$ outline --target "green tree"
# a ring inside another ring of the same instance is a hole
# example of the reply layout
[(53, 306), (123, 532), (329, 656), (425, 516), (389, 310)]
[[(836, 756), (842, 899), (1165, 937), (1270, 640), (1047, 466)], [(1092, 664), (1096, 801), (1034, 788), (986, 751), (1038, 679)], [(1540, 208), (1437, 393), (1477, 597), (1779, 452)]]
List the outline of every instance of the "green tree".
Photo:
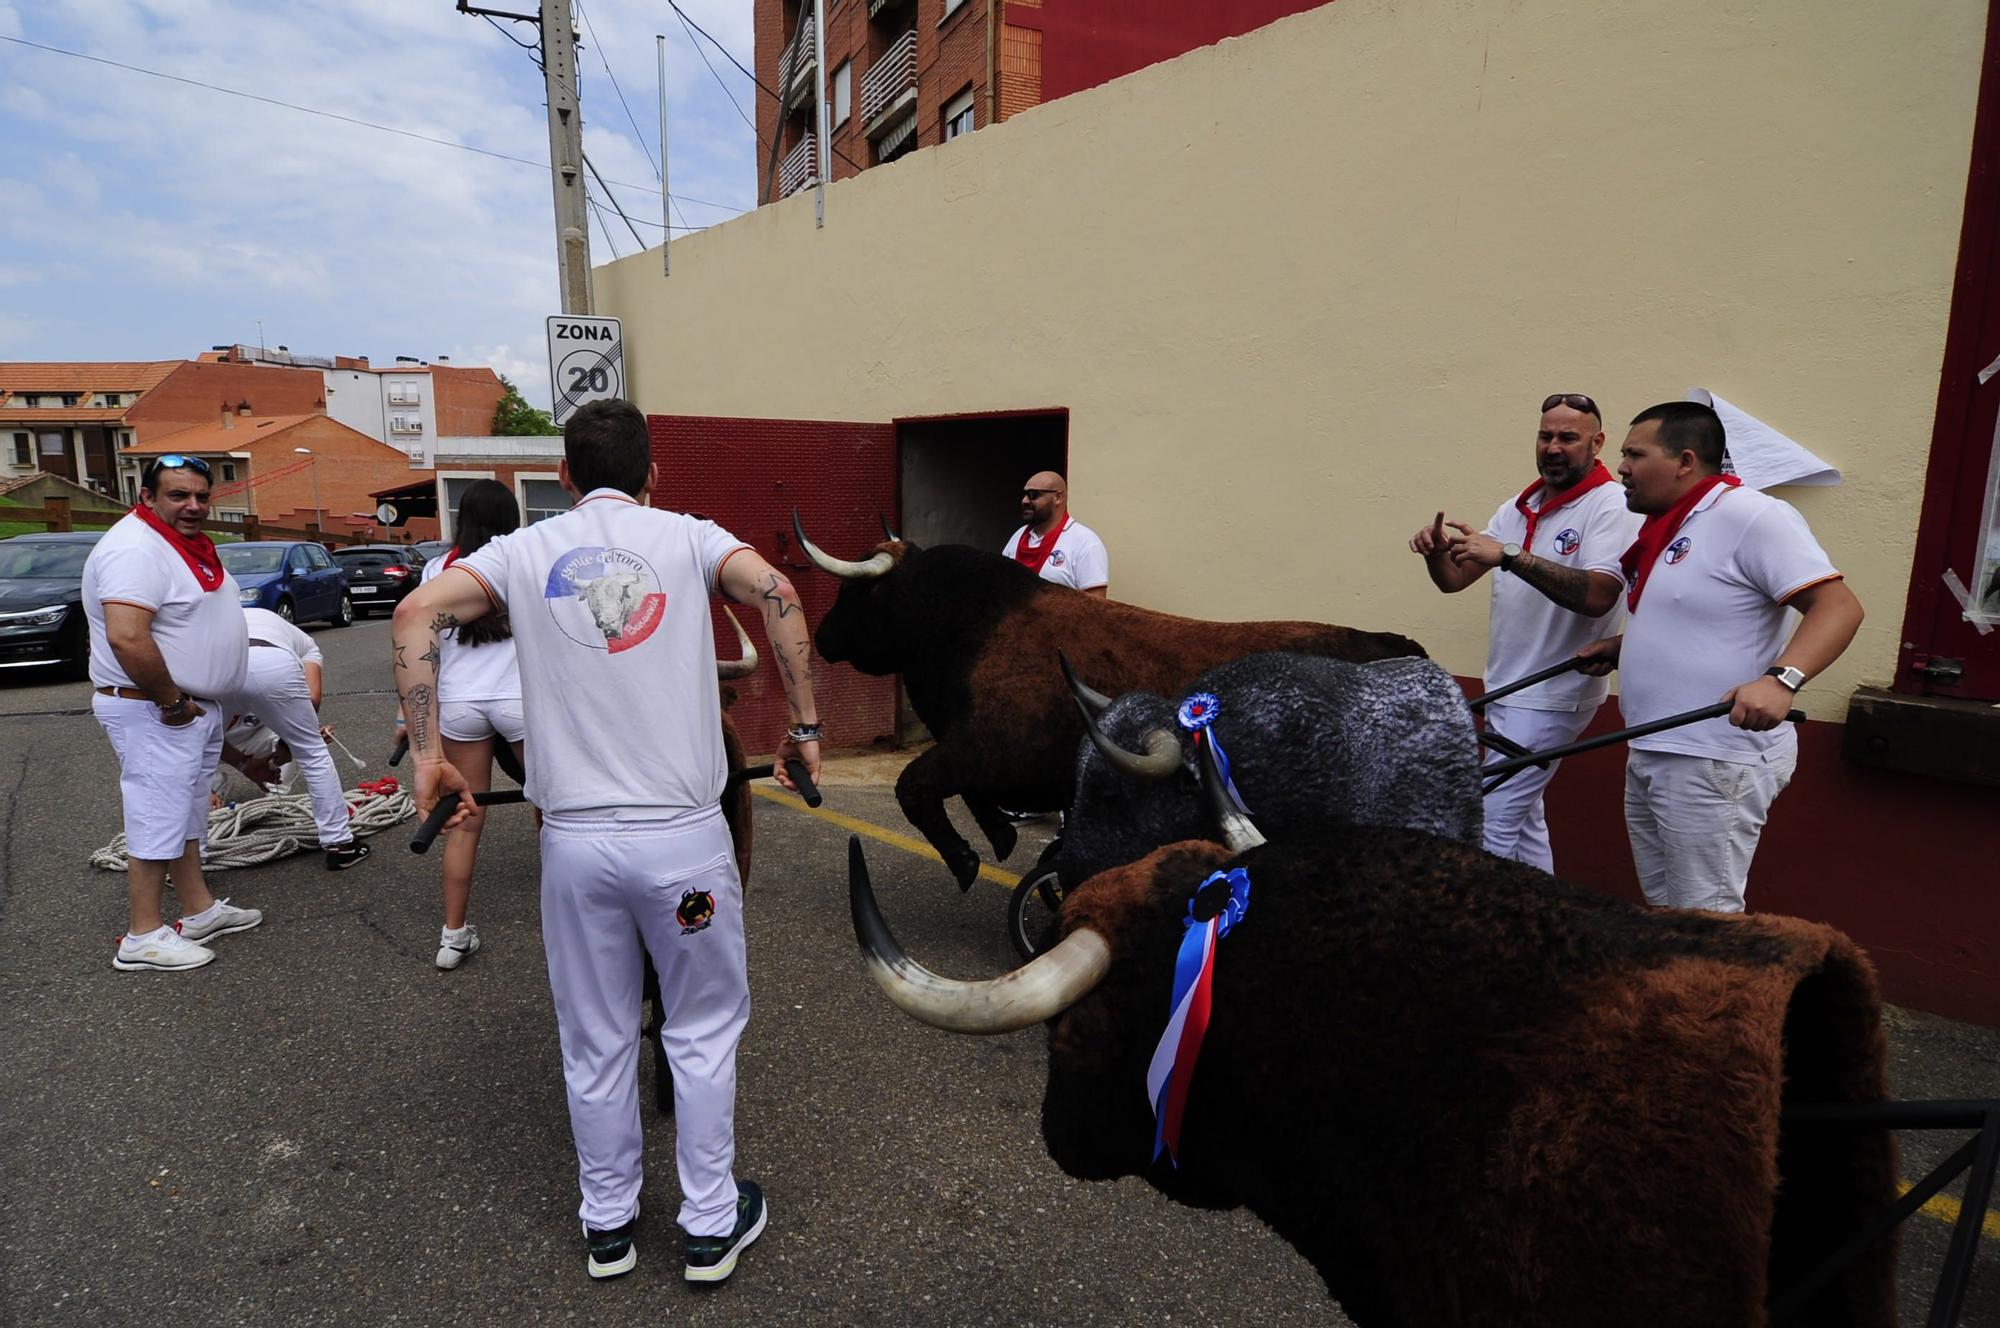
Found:
[(503, 374), (500, 379), (504, 392), (496, 407), (492, 428), (493, 434), (504, 436), (553, 436), (560, 433), (548, 412), (533, 407), (523, 398), (514, 384)]

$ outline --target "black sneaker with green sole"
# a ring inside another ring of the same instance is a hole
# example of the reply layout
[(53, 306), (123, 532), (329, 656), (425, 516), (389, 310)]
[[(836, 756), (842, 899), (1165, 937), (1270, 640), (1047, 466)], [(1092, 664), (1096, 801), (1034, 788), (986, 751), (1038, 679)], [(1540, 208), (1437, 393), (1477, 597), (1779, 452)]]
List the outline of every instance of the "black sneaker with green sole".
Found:
[(727, 1236), (686, 1236), (685, 1241), (686, 1259), (685, 1278), (689, 1282), (710, 1283), (723, 1281), (733, 1274), (739, 1254), (759, 1237), (765, 1228), (768, 1212), (760, 1187), (756, 1182), (747, 1180), (738, 1183), (737, 1221), (734, 1230)]
[(606, 1279), (621, 1276), (631, 1272), (636, 1265), (636, 1250), (633, 1239), (636, 1218), (618, 1227), (603, 1231), (585, 1228), (588, 1251), (587, 1270), (593, 1279)]

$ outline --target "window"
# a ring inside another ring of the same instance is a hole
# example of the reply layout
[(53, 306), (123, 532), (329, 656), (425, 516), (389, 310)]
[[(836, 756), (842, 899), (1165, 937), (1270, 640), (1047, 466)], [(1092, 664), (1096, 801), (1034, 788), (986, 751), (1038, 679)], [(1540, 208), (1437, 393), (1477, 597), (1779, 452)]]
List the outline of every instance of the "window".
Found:
[(304, 574), (310, 569), (310, 561), (304, 546), (294, 546), (289, 552), (286, 561), (288, 571), (297, 574)]
[(125, 499), (128, 503), (136, 503), (138, 499), (138, 485), (136, 477), (128, 473), (124, 476), (123, 483)]
[(305, 545), (305, 550), (310, 566), (316, 570), (323, 570), (332, 568), (336, 566), (328, 551), (322, 546), (317, 544)]
[(43, 458), (66, 456), (66, 435), (59, 431), (40, 433), (39, 438), (39, 449)]
[(16, 431), (13, 435), (13, 458), (16, 465), (32, 465), (34, 461), (33, 441), (30, 434)]
[(220, 468), (222, 482), (232, 482), (236, 479), (235, 466), (233, 462), (222, 462)]
[(79, 398), (79, 394), (71, 393), (62, 394), (61, 400), (61, 404), (66, 407), (72, 407), (77, 405)]
[(944, 11), (939, 21), (940, 27), (959, 9), (963, 6), (966, 0), (945, 0)]
[(849, 119), (852, 109), (852, 64), (850, 60), (842, 63), (834, 72), (832, 78), (832, 124), (837, 127)]
[(452, 538), (456, 528), (458, 512), (465, 490), (478, 480), (492, 476), (484, 474), (441, 476), (443, 502), (442, 506), (447, 519), (443, 524), (441, 536), (448, 540)]
[(942, 112), (943, 129), (942, 138), (948, 140), (972, 131), (975, 127), (975, 97), (973, 89), (969, 87), (945, 106)]
[(105, 407), (117, 407), (123, 405), (123, 397), (121, 393), (114, 393), (108, 392), (103, 394), (103, 399)]
[(563, 488), (558, 479), (519, 479), (523, 524), (529, 524), (568, 511), (572, 505), (572, 498)]

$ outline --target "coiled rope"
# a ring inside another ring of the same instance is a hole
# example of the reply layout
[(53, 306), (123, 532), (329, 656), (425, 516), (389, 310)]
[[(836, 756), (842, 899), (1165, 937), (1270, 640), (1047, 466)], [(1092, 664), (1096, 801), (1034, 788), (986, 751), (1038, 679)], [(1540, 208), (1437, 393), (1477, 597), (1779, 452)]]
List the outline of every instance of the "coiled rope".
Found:
[[(204, 871), (219, 871), (256, 865), (320, 848), (309, 794), (267, 796), (233, 804), (210, 812), (202, 858)], [(359, 839), (382, 832), (416, 815), (414, 801), (392, 778), (366, 782), (345, 792), (354, 836)], [(124, 871), (127, 865), (125, 836), (121, 834), (90, 857), (91, 866), (106, 871)]]

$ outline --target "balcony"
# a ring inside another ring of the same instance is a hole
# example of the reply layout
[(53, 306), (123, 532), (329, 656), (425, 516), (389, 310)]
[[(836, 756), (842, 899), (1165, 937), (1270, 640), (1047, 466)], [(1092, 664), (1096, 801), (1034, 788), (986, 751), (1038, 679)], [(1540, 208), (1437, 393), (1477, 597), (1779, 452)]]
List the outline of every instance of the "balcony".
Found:
[(818, 183), (818, 159), (816, 134), (805, 134), (794, 149), (787, 154), (781, 163), (779, 172), (778, 195), (781, 199)]
[(790, 105), (799, 106), (813, 102), (815, 98), (817, 65), (815, 59), (813, 33), (814, 10), (809, 6), (802, 9), (797, 29), (780, 58), (778, 86), (781, 94)]
[(867, 136), (873, 138), (896, 123), (905, 112), (914, 110), (916, 99), (916, 32), (913, 27), (890, 45), (871, 65), (862, 81), (859, 113)]

